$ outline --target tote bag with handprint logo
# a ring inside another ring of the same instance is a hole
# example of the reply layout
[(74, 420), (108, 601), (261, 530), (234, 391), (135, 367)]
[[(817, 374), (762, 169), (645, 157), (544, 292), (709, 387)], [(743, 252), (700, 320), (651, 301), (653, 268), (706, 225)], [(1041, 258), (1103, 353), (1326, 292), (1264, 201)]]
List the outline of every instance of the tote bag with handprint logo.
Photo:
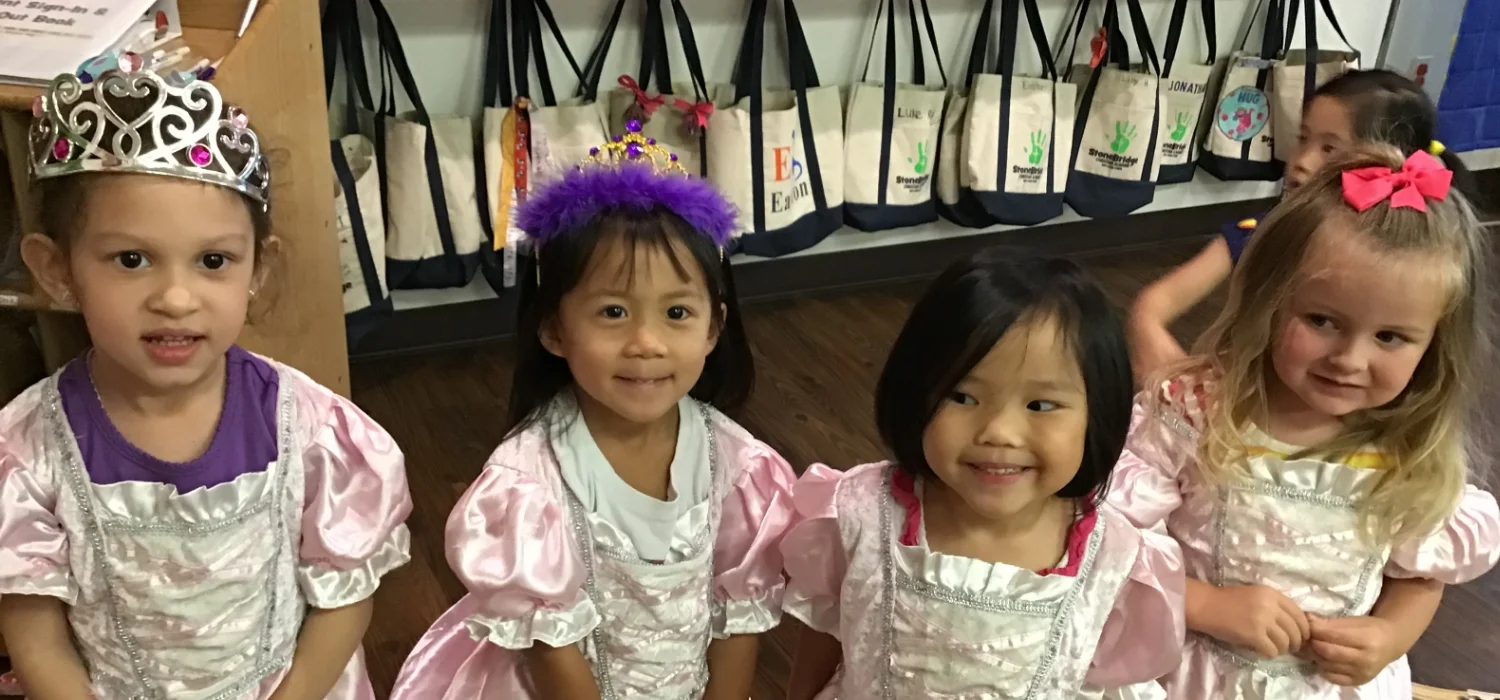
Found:
[[(1059, 81), (1035, 0), (1000, 0), (999, 47), (996, 64), (985, 66), (986, 49), (991, 40), (995, 0), (986, 0), (975, 32), (963, 87), (951, 93), (938, 146), (938, 211), (943, 217), (963, 226), (978, 228), (1000, 224), (1031, 226), (1054, 218), (1062, 214), (1076, 93), (1075, 86)], [(1022, 10), (1043, 66), (1041, 78), (1016, 75), (1015, 62)]]
[(1159, 185), (1191, 181), (1196, 167), (1198, 135), (1204, 105), (1216, 58), (1216, 23), (1213, 0), (1202, 0), (1201, 13), (1208, 52), (1206, 63), (1201, 64), (1175, 60), (1189, 0), (1175, 0), (1162, 60), (1161, 95), (1161, 132), (1158, 137)]
[[(1129, 50), (1121, 31), (1116, 0), (1105, 0), (1104, 28), (1107, 39), (1101, 51), (1096, 50), (1094, 66), (1080, 101), (1074, 136), (1073, 160), (1065, 200), (1080, 215), (1091, 217), (1123, 216), (1153, 201), (1160, 162), (1158, 155), (1160, 92), (1159, 65), (1137, 0), (1126, 0), (1138, 44), (1148, 72), (1133, 72), (1129, 66)], [(1090, 0), (1079, 0), (1079, 18), (1086, 17)]]
[[(916, 0), (908, 0), (913, 51), (913, 83), (896, 84), (896, 0), (883, 0), (877, 11), (876, 34), (880, 26), (880, 10), (885, 10), (884, 81), (879, 83), (861, 82), (852, 87), (845, 124), (845, 220), (848, 225), (864, 231), (876, 231), (931, 222), (938, 217), (933, 200), (933, 148), (941, 129), (947, 81), (939, 61), (938, 70), (944, 85), (926, 88), (922, 38), (919, 29)], [(930, 35), (934, 34), (926, 0), (921, 0), (921, 11)], [(867, 75), (875, 43), (873, 35), (865, 69)]]

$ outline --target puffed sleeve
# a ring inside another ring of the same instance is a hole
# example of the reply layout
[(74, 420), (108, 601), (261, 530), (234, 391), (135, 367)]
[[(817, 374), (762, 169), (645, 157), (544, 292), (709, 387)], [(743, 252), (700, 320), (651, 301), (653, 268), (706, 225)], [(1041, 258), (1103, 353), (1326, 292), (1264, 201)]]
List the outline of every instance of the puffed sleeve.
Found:
[(786, 611), (813, 629), (838, 638), (840, 628), (840, 597), (847, 566), (847, 556), (842, 539), (837, 512), (838, 486), (844, 474), (821, 464), (814, 464), (801, 476), (794, 489), (795, 521), (781, 545), (788, 582), (785, 605)]
[(372, 596), (384, 575), (409, 561), (409, 534), (405, 522), (412, 508), (406, 477), (404, 457), (390, 434), (343, 397), (333, 397), (322, 423), (304, 452), (305, 494), (298, 580), (310, 606), (328, 610), (353, 604)]
[(68, 536), (53, 511), (56, 505), (55, 493), (37, 480), (5, 438), (0, 437), (0, 594), (52, 596), (72, 606), (76, 601), (78, 590), (70, 570)]
[(714, 634), (720, 638), (740, 634), (756, 634), (775, 628), (780, 623), (785, 582), (780, 544), (793, 518), (792, 491), (796, 478), (789, 464), (770, 447), (756, 441), (746, 446), (740, 460), (744, 466), (737, 482), (723, 503), (714, 556), (715, 592), (723, 607), (722, 616), (715, 619)]
[(1169, 536), (1152, 531), (1140, 530), (1141, 541), (1136, 560), (1107, 618), (1086, 679), (1089, 686), (1111, 688), (1156, 680), (1176, 670), (1182, 658), (1185, 641), (1185, 571), (1180, 546)]
[(1182, 496), (1178, 479), (1178, 472), (1185, 459), (1184, 450), (1191, 450), (1191, 443), (1175, 433), (1171, 418), (1151, 416), (1143, 399), (1138, 398), (1133, 410), (1132, 420), (1125, 447), (1112, 475), (1107, 501), (1137, 527), (1149, 530), (1162, 522), (1182, 504)]
[(585, 589), (587, 574), (572, 537), (561, 506), (551, 489), (520, 470), (491, 465), (459, 500), (447, 523), (446, 544), (449, 565), (477, 601), (477, 612), (464, 622), (472, 636), (507, 649), (526, 649), (537, 640), (554, 647), (571, 645), (588, 636), (601, 620)]
[(1470, 484), (1466, 490), (1455, 513), (1431, 535), (1399, 544), (1394, 548), (1384, 574), (1393, 578), (1429, 578), (1450, 585), (1466, 583), (1486, 573), (1500, 560), (1500, 510), (1494, 496)]

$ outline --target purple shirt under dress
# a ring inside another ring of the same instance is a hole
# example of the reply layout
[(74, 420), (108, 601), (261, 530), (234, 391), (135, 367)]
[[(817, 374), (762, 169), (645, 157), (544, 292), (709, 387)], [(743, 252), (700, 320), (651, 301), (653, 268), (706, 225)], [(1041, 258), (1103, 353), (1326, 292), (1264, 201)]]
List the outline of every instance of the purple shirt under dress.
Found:
[(212, 441), (203, 455), (187, 463), (168, 462), (145, 453), (119, 433), (102, 407), (90, 375), (87, 362), (81, 359), (70, 363), (59, 376), (58, 387), (62, 403), (89, 478), (94, 484), (103, 485), (132, 481), (175, 485), (179, 495), (229, 482), (244, 474), (262, 472), (277, 458), (276, 421), (279, 379), (275, 367), (235, 345), (226, 352), (226, 382), (223, 407)]

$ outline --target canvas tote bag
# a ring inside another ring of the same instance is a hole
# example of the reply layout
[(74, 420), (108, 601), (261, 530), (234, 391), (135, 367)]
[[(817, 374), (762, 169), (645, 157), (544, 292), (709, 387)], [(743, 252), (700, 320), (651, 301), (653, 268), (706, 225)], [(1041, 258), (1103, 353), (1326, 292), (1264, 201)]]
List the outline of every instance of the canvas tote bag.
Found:
[[(1157, 145), (1160, 127), (1160, 65), (1138, 0), (1125, 0), (1145, 71), (1131, 70), (1128, 45), (1121, 30), (1117, 0), (1104, 0), (1104, 28), (1108, 38), (1102, 56), (1092, 70), (1079, 101), (1072, 162), (1065, 200), (1080, 215), (1093, 218), (1124, 216), (1153, 201), (1160, 162)], [(1079, 0), (1080, 17), (1085, 16), (1092, 0)]]
[[(467, 117), (433, 118), (424, 106), (393, 22), (380, 0), (367, 0), (376, 19), (383, 92), (373, 122), (387, 232), (386, 247), (387, 280), (392, 289), (425, 289), (465, 286), (473, 277), (485, 235), (479, 221), (475, 194), (473, 121)], [(390, 77), (393, 73), (414, 109), (397, 115), (397, 101)]]
[[(1204, 170), (1223, 180), (1275, 180), (1282, 177), (1285, 163), (1277, 158), (1273, 141), (1271, 96), (1271, 70), (1280, 47), (1285, 26), (1282, 0), (1258, 0), (1256, 5), (1247, 13), (1238, 35), (1218, 92), (1209, 104), (1210, 113), (1199, 163)], [(1245, 53), (1244, 47), (1257, 14), (1264, 17), (1262, 42), (1258, 53)]]
[(1184, 183), (1193, 179), (1198, 155), (1199, 132), (1206, 95), (1212, 79), (1216, 61), (1216, 38), (1217, 26), (1213, 0), (1200, 0), (1201, 15), (1207, 48), (1207, 59), (1205, 63), (1180, 62), (1176, 61), (1189, 0), (1175, 0), (1162, 58), (1160, 129), (1158, 139), (1160, 169), (1158, 184)]
[(736, 250), (755, 256), (773, 257), (802, 250), (816, 244), (841, 226), (844, 200), (842, 102), (838, 86), (821, 86), (793, 0), (784, 0), (784, 7), (791, 89), (787, 91), (762, 90), (765, 23), (769, 0), (752, 0), (735, 72), (736, 96), (732, 106), (713, 112), (707, 132), (708, 173), (710, 178), (739, 210), (741, 235), (736, 239)]
[[(933, 200), (933, 174), (947, 88), (947, 84), (926, 1), (920, 3), (942, 83), (936, 87), (926, 87), (924, 44), (917, 20), (917, 3), (907, 0), (913, 51), (911, 84), (897, 83), (896, 0), (880, 0), (862, 79), (852, 87), (845, 124), (845, 222), (862, 231), (877, 231), (932, 222), (938, 217)], [(884, 67), (882, 83), (866, 82), (883, 9), (885, 22)]]
[(691, 22), (681, 0), (671, 0), (676, 30), (689, 71), (689, 83), (674, 82), (671, 71), (668, 35), (660, 0), (642, 0), (645, 5), (640, 68), (636, 74), (619, 76), (617, 87), (608, 93), (608, 114), (611, 133), (624, 133), (626, 124), (631, 118), (642, 122), (642, 133), (677, 155), (685, 171), (707, 177), (706, 162), (702, 156), (706, 145), (706, 129), (713, 110), (727, 106), (734, 100), (734, 86), (724, 83), (710, 84), (706, 81), (699, 52)]
[[(624, 9), (625, 0), (617, 0), (599, 40), (584, 67), (580, 68), (570, 50), (546, 0), (515, 0), (514, 32), (512, 36), (517, 96), (528, 100), (531, 171), (528, 176), (528, 186), (534, 189), (560, 176), (562, 172), (579, 164), (588, 157), (589, 151), (608, 140), (610, 136), (605, 107), (597, 99), (603, 65)], [(544, 21), (578, 81), (574, 96), (559, 100), (552, 84), (542, 32)], [(541, 99), (540, 104), (530, 91), (530, 58), (535, 60)]]
[(356, 108), (373, 111), (373, 100), (369, 90), (356, 10), (351, 0), (332, 0), (326, 8), (323, 23), (325, 97), (331, 100), (335, 72), (341, 55), (346, 65), (345, 92), (341, 126), (345, 135), (331, 142), (330, 150), (335, 178), (334, 214), (339, 246), (340, 272), (347, 346), (354, 349), (362, 337), (391, 315), (393, 307), (385, 277), (385, 230), (380, 192), (380, 177), (374, 142), (360, 132)]
[[(1292, 156), (1300, 133), (1300, 125), (1303, 108), (1319, 86), (1336, 76), (1358, 67), (1360, 55), (1349, 43), (1340, 26), (1329, 0), (1307, 0), (1304, 17), (1305, 49), (1289, 49), (1301, 0), (1290, 0), (1285, 37), (1287, 48), (1282, 59), (1276, 64), (1273, 75), (1273, 107), (1272, 123), (1276, 160), (1285, 161)], [(1349, 50), (1319, 50), (1317, 11), (1319, 4), (1340, 39)]]
[[(940, 165), (953, 152), (956, 167), (948, 177), (956, 180), (958, 194), (950, 205), (947, 183), (940, 183), (941, 212), (961, 225), (978, 227), (996, 224), (1036, 225), (1061, 215), (1074, 127), (1076, 87), (1059, 79), (1035, 0), (1000, 0), (999, 54), (993, 72), (983, 72), (995, 0), (986, 0), (971, 49), (965, 84), (969, 86), (967, 98), (952, 97), (944, 123), (944, 143), (940, 148)], [(1014, 63), (1022, 9), (1044, 69), (1040, 77), (1017, 76)], [(954, 114), (962, 114), (961, 139), (952, 139)]]

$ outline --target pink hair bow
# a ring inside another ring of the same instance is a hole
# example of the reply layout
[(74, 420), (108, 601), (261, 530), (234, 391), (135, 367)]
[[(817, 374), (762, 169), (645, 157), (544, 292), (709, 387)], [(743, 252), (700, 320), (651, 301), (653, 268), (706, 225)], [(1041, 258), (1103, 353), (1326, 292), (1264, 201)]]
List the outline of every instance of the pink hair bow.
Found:
[(1453, 175), (1440, 161), (1425, 151), (1418, 150), (1408, 157), (1399, 172), (1380, 166), (1353, 169), (1342, 173), (1342, 188), (1345, 201), (1357, 211), (1363, 212), (1388, 198), (1392, 209), (1407, 207), (1426, 212), (1426, 198), (1445, 200), (1449, 191)]

